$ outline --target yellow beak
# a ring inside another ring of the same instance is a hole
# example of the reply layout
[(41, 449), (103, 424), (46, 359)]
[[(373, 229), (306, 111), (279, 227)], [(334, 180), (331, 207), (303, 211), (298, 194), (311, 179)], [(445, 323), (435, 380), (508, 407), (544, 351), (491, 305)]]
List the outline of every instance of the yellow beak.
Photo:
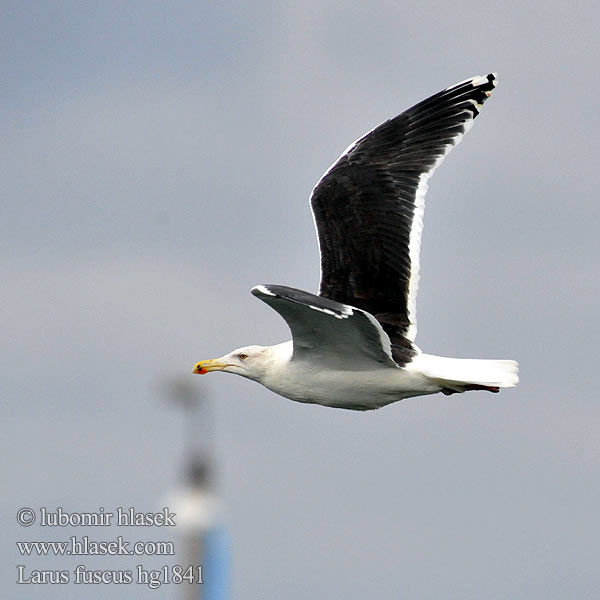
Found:
[(202, 361), (195, 364), (192, 373), (197, 374), (204, 374), (212, 371), (216, 371), (225, 369), (229, 364), (218, 361), (221, 359), (211, 359)]

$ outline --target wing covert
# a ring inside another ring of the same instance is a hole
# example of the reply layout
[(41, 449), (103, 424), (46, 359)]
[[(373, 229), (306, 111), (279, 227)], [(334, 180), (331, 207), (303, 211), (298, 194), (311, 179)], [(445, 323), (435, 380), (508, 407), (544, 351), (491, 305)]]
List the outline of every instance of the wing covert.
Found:
[(373, 363), (393, 367), (404, 366), (416, 352), (412, 349), (403, 353), (397, 353), (389, 338), (375, 318), (366, 312), (301, 290), (279, 285), (261, 285), (252, 288), (252, 294), (267, 303), (284, 318), (291, 330), (293, 339), (293, 358), (301, 360), (307, 355), (313, 362), (315, 355), (319, 355), (322, 364), (327, 367), (345, 370), (369, 370), (373, 368)]

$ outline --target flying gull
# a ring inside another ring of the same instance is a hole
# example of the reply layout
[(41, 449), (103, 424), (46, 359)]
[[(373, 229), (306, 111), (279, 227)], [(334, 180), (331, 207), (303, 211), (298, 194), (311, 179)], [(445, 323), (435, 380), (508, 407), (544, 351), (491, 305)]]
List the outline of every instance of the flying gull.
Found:
[(250, 292), (276, 310), (287, 321), (293, 340), (273, 346), (251, 346), (240, 348), (220, 358), (197, 362), (192, 372), (202, 374), (213, 371), (232, 373), (257, 381), (275, 393), (296, 401), (357, 410), (375, 409), (408, 397), (437, 393), (451, 394), (472, 390), (499, 392), (499, 388), (516, 386), (519, 378), (516, 361), (449, 358), (425, 354), (416, 345), (416, 297), (419, 278), (419, 255), (427, 181), (452, 148), (460, 142), (497, 83), (495, 74), (465, 80), (436, 94), (378, 126), (350, 145), (318, 181), (310, 198), (319, 243), (321, 266), (319, 295), (280, 285), (258, 285)]

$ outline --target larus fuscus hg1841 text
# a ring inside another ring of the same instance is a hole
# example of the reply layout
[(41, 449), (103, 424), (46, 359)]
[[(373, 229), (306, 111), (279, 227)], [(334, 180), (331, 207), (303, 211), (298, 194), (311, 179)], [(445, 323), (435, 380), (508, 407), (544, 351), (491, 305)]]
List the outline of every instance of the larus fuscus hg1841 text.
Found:
[(318, 295), (280, 285), (259, 285), (252, 289), (253, 294), (276, 310), (287, 321), (293, 340), (270, 347), (252, 346), (240, 348), (220, 358), (198, 362), (192, 372), (202, 374), (213, 371), (233, 373), (256, 381), (278, 394), (296, 401), (357, 410), (375, 409), (405, 398), (440, 392), (449, 394), (471, 390), (498, 392), (501, 387), (512, 387), (519, 381), (516, 361), (448, 358), (425, 354), (416, 346), (416, 298), (419, 275), (419, 256), (425, 195), (429, 178), (451, 149), (461, 141), (497, 82), (494, 74), (465, 80), (436, 94), (382, 124), (351, 144), (315, 185), (310, 198), (321, 254), (321, 281)]

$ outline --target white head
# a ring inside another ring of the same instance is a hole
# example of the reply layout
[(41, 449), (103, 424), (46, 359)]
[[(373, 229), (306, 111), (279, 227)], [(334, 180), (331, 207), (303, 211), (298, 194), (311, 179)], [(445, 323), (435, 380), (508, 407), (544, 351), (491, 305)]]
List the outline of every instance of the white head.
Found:
[(221, 371), (229, 373), (233, 373), (253, 380), (260, 381), (271, 363), (273, 354), (272, 347), (266, 347), (254, 345), (235, 349), (230, 353), (219, 358), (201, 361), (195, 364), (192, 372), (196, 374), (204, 374), (213, 371)]

